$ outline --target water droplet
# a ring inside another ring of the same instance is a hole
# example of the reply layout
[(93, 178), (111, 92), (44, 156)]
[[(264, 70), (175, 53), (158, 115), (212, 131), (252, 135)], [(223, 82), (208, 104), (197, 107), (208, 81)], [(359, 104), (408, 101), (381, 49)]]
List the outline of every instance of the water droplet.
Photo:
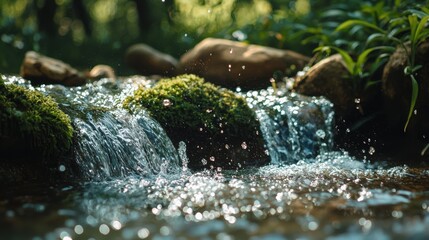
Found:
[(316, 132), (316, 136), (320, 138), (320, 139), (324, 139), (326, 137), (326, 133), (322, 130), (317, 130)]
[(242, 142), (241, 146), (243, 149), (247, 149), (247, 143), (246, 142)]
[(372, 155), (375, 153), (375, 148), (371, 146), (368, 151), (369, 154)]
[(167, 107), (171, 106), (171, 101), (168, 99), (164, 99), (163, 102), (163, 106)]
[(149, 230), (147, 228), (144, 228), (140, 229), (137, 233), (137, 234), (140, 239), (144, 239), (148, 237), (150, 234)]
[(246, 67), (244, 64), (242, 67), (243, 71)]
[(358, 104), (362, 101), (361, 100), (360, 98), (355, 98), (354, 102)]
[(109, 226), (105, 224), (101, 224), (99, 228), (99, 232), (104, 235), (108, 235), (110, 231), (110, 230)]
[(214, 110), (210, 109), (207, 109), (206, 112), (208, 113), (210, 113)]
[(206, 159), (203, 158), (201, 161), (203, 165), (206, 165), (208, 163)]
[(215, 157), (213, 156), (212, 156), (208, 159), (213, 162), (215, 161)]
[(160, 231), (161, 235), (166, 236), (168, 236), (170, 233), (170, 228), (166, 226), (164, 226), (160, 228)]
[(348, 127), (346, 130), (347, 133), (350, 133), (351, 131)]
[(231, 48), (229, 52), (231, 55), (233, 53), (233, 49)]
[(63, 172), (67, 169), (66, 168), (64, 165), (60, 165), (59, 167), (59, 171), (62, 172)]
[(231, 147), (227, 144), (225, 144), (225, 149), (229, 149)]
[(114, 229), (119, 230), (123, 227), (122, 226), (121, 222), (120, 222), (116, 220), (117, 221), (113, 221), (111, 224)]
[(79, 235), (81, 235), (84, 231), (83, 227), (80, 225), (76, 225), (74, 228), (74, 232)]
[(403, 216), (403, 212), (398, 210), (394, 210), (393, 212), (392, 210), (392, 217), (397, 218), (402, 218)]
[(317, 230), (318, 226), (319, 226), (317, 222), (312, 221), (308, 223), (308, 229), (312, 231), (313, 231)]

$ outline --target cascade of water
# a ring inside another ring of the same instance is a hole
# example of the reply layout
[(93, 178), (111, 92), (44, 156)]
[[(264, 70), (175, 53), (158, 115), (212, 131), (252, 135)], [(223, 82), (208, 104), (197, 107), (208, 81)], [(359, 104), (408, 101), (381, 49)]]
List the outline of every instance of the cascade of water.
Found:
[[(152, 82), (139, 79), (129, 79), (122, 81), (111, 81), (105, 79), (79, 87), (69, 88), (58, 85), (43, 85), (35, 88), (35, 89), (53, 97), (64, 111), (71, 117), (76, 137), (76, 142), (74, 151), (76, 160), (85, 179), (104, 180), (112, 178), (129, 176), (134, 174), (147, 177), (155, 176), (162, 172), (170, 174), (180, 173), (182, 167), (178, 153), (160, 125), (143, 111), (138, 114), (132, 115), (122, 109), (120, 105), (126, 97), (132, 95), (139, 84), (150, 85)], [(27, 81), (17, 77), (10, 77), (8, 81), (28, 87), (33, 88)]]
[(273, 164), (290, 164), (302, 160), (313, 158), (318, 154), (331, 150), (333, 143), (333, 136), (332, 129), (334, 116), (333, 105), (327, 100), (323, 98), (311, 97), (302, 96), (294, 93), (280, 92), (275, 92), (270, 88), (266, 90), (247, 92), (245, 96), (249, 105), (255, 112), (260, 122), (261, 130), (265, 140), (266, 146)]

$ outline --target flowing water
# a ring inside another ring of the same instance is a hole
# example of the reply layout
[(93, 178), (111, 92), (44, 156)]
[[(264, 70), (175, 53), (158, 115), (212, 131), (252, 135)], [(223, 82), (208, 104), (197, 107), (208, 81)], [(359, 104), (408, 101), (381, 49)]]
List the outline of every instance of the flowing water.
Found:
[[(332, 104), (321, 98), (310, 98), (287, 93), (275, 92), (271, 89), (242, 93), (261, 121), (261, 128), (272, 163), (266, 167), (244, 169), (236, 171), (208, 171), (192, 172), (187, 168), (186, 147), (183, 143), (176, 151), (160, 125), (143, 112), (134, 117), (121, 109), (120, 105), (123, 99), (134, 91), (138, 85), (151, 86), (152, 82), (143, 78), (129, 78), (116, 82), (104, 80), (81, 87), (71, 88), (56, 86), (41, 86), (36, 89), (54, 97), (60, 104), (61, 108), (71, 116), (77, 135), (75, 154), (82, 180), (72, 184), (57, 183), (52, 185), (30, 184), (3, 189), (0, 199), (0, 239), (248, 239), (427, 239), (429, 235), (429, 171), (423, 167), (417, 168), (390, 165), (382, 162), (372, 163), (351, 157), (345, 152), (333, 149), (332, 133), (333, 115)], [(8, 76), (6, 80), (32, 88), (25, 80)]]

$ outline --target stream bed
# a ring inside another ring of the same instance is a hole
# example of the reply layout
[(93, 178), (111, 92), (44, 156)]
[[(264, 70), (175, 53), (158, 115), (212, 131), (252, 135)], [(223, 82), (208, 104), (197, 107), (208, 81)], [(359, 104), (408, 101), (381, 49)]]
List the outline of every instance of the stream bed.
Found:
[[(7, 76), (7, 83), (15, 83), (44, 92), (57, 100), (63, 110), (71, 116), (79, 140), (75, 152), (83, 180), (74, 183), (32, 184), (5, 187), (0, 195), (0, 239), (7, 239), (207, 239), (427, 239), (429, 235), (429, 168), (422, 166), (397, 165), (380, 161), (373, 163), (363, 159), (356, 159), (346, 152), (332, 147), (332, 126), (333, 112), (329, 102), (320, 98), (305, 98), (285, 93), (272, 97), (272, 89), (248, 93), (246, 98), (262, 122), (261, 129), (267, 142), (267, 153), (271, 158), (271, 164), (263, 167), (234, 170), (219, 169), (194, 172), (187, 168), (186, 146), (183, 144), (176, 150), (161, 127), (144, 112), (137, 117), (132, 116), (120, 109), (121, 101), (143, 83), (150, 88), (151, 80), (128, 78), (119, 83), (104, 80), (81, 87), (69, 88), (51, 85), (32, 87), (22, 78)], [(300, 121), (303, 116), (294, 119), (295, 111), (305, 108), (319, 108), (325, 120), (316, 122)], [(58, 171), (66, 171), (65, 166), (59, 164)]]

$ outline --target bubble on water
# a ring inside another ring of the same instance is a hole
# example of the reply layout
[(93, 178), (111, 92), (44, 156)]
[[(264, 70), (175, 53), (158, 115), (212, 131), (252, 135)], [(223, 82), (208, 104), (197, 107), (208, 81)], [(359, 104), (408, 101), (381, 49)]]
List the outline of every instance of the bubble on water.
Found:
[(204, 157), (201, 161), (203, 165), (206, 165), (208, 163), (206, 159)]
[(246, 142), (242, 142), (241, 146), (243, 150), (244, 148), (244, 150), (247, 149), (247, 147), (248, 147)]
[(233, 53), (233, 49), (231, 48), (229, 52), (231, 55)]
[(244, 65), (243, 64), (242, 69), (245, 70), (246, 66)]
[(362, 101), (361, 100), (360, 98), (355, 98), (354, 102), (358, 104)]
[(214, 162), (215, 161), (215, 157), (214, 156), (210, 156), (209, 159), (210, 161)]

